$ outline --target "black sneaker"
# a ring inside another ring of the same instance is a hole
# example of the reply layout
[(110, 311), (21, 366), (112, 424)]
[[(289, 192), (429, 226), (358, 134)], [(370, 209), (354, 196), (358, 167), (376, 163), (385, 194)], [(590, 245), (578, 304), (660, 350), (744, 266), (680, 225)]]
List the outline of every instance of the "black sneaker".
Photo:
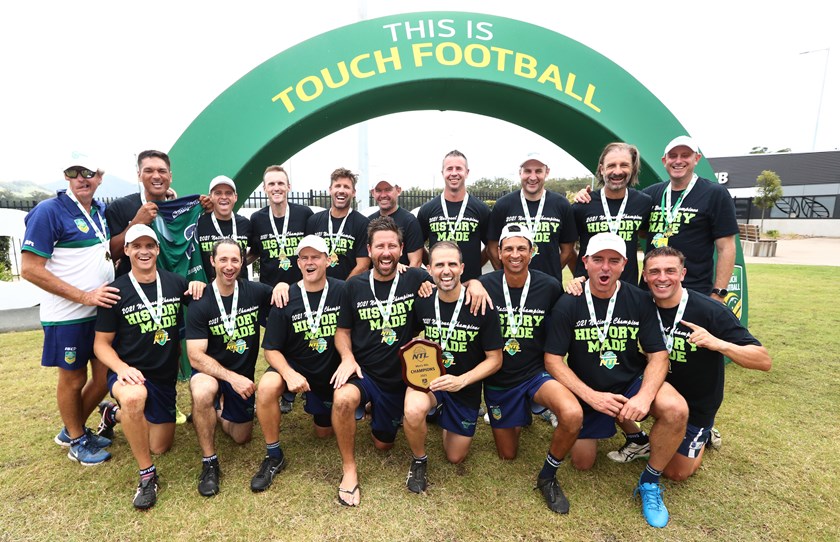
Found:
[(218, 461), (213, 461), (208, 463), (203, 463), (202, 471), (200, 475), (198, 486), (198, 490), (201, 495), (207, 497), (211, 497), (219, 493), (219, 478), (221, 474)]
[(285, 456), (281, 459), (277, 459), (266, 455), (263, 461), (257, 472), (252, 479), (250, 485), (252, 492), (260, 492), (269, 488), (275, 475), (283, 470), (286, 466), (286, 460)]
[(549, 508), (555, 513), (566, 514), (569, 512), (569, 503), (556, 479), (553, 477), (549, 479), (538, 478), (536, 489), (540, 490)]
[(134, 507), (140, 510), (147, 510), (155, 505), (159, 488), (159, 480), (156, 474), (155, 475), (146, 479), (142, 479), (138, 485), (133, 501)]
[(113, 428), (115, 424), (109, 422), (106, 416), (106, 412), (112, 409), (116, 406), (115, 403), (108, 401), (104, 401), (98, 404), (98, 409), (100, 416), (100, 421), (97, 429), (96, 434), (102, 437), (112, 440), (114, 439), (114, 430)]
[(423, 493), (427, 488), (427, 479), (426, 475), (427, 465), (427, 461), (420, 461), (412, 459), (409, 472), (407, 477), (406, 484), (409, 491), (416, 493)]

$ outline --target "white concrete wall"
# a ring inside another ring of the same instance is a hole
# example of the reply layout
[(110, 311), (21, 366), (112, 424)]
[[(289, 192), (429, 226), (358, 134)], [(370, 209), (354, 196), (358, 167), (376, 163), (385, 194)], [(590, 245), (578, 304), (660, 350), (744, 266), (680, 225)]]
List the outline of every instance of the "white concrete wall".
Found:
[[(763, 225), (763, 231), (774, 230), (778, 230), (782, 234), (795, 234), (807, 236), (824, 237), (840, 237), (840, 219), (771, 219), (765, 218)], [(749, 223), (757, 225), (761, 223), (760, 219), (752, 219)]]

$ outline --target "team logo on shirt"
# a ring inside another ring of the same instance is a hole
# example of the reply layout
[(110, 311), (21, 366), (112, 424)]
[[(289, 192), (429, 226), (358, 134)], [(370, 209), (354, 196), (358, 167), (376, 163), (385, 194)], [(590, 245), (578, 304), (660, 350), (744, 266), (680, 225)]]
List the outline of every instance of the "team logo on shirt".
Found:
[(248, 349), (246, 341), (242, 339), (237, 339), (239, 340), (229, 342), (226, 347), (226, 350), (234, 352), (240, 355), (244, 354), (247, 349)]
[(83, 233), (87, 233), (91, 230), (90, 229), (87, 223), (84, 219), (80, 218), (78, 218), (74, 220), (75, 223), (77, 228)]
[(382, 338), (382, 342), (390, 346), (396, 342), (397, 336), (396, 332), (390, 327), (384, 327), (381, 332)]
[(600, 354), (600, 365), (604, 366), (608, 369), (612, 369), (619, 364), (617, 356), (614, 352), (610, 351), (605, 351)]
[(309, 341), (309, 347), (318, 353), (322, 353), (326, 350), (327, 346), (327, 341), (321, 337), (316, 339), (314, 338)]
[(74, 347), (65, 348), (64, 361), (68, 364), (72, 364), (76, 361), (77, 357), (76, 350)]
[(500, 407), (496, 406), (491, 406), (490, 409), (491, 414), (494, 420), (501, 420), (502, 415)]

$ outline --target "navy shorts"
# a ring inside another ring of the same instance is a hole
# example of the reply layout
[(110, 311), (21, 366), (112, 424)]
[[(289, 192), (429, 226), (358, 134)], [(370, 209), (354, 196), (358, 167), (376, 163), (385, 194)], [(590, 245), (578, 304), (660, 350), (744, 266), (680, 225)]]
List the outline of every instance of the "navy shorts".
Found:
[(95, 320), (73, 324), (50, 326), (44, 326), (44, 339), (41, 365), (48, 367), (57, 367), (68, 370), (86, 369), (89, 361), (94, 357), (93, 348), (95, 333)]
[(491, 428), (504, 428), (523, 427), (529, 425), (531, 421), (531, 413), (539, 414), (548, 409), (534, 401), (534, 396), (545, 383), (553, 379), (549, 373), (541, 372), (530, 379), (510, 388), (498, 388), (484, 385), (484, 396), (489, 416)]
[(394, 392), (382, 390), (371, 377), (363, 373), (364, 378), (351, 380), (347, 382), (360, 390), (361, 396), (360, 406), (364, 406), (367, 402), (371, 402), (371, 428), (378, 440), (387, 443), (391, 443), (395, 440), (397, 431), (402, 421), (404, 409), (404, 391)]
[(691, 424), (687, 424), (685, 436), (677, 451), (680, 454), (689, 458), (694, 459), (698, 457), (704, 446), (709, 440), (714, 423), (713, 422), (706, 427), (699, 427)]
[(476, 429), (476, 422), (479, 410), (478, 406), (474, 407), (470, 407), (456, 400), (449, 392), (441, 391), (433, 392), (438, 404), (436, 411), (437, 424), (442, 428), (460, 435), (468, 437), (473, 437)]
[[(175, 382), (168, 382), (154, 381), (147, 378), (144, 383), (147, 393), (147, 397), (144, 408), (144, 414), (147, 421), (154, 424), (174, 423), (176, 414), (176, 389)], [(117, 375), (109, 370), (108, 379), (108, 387), (113, 398), (113, 387), (117, 381)]]
[[(616, 434), (616, 418), (612, 416), (593, 410), (589, 405), (583, 404), (584, 410), (583, 424), (577, 439), (603, 439), (610, 438)], [(640, 389), (642, 382), (642, 376), (632, 382), (622, 395), (628, 399), (636, 395)]]
[(219, 387), (216, 397), (215, 406), (217, 410), (221, 410), (221, 418), (234, 423), (245, 423), (252, 422), (254, 418), (255, 406), (255, 394), (253, 394), (247, 399), (243, 399), (233, 388), (231, 384), (223, 380), (217, 380)]

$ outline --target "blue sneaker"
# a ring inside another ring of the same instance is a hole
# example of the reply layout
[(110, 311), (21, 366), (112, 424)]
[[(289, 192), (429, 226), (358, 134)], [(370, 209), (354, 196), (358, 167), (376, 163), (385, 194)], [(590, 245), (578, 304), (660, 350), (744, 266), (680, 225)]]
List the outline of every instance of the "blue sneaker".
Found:
[(83, 436), (82, 441), (75, 445), (71, 445), (68, 454), (68, 458), (85, 466), (93, 466), (105, 462), (111, 458), (111, 454), (105, 450), (99, 448), (94, 445), (91, 438)]
[[(105, 448), (110, 446), (112, 442), (110, 439), (98, 435), (90, 430), (89, 428), (85, 427), (85, 433), (87, 436), (97, 448)], [(63, 447), (71, 447), (71, 440), (64, 427), (61, 430), (54, 439), (55, 443)]]
[(669, 520), (669, 514), (662, 499), (661, 493), (663, 489), (660, 484), (645, 483), (639, 484), (634, 493), (635, 498), (636, 494), (641, 494), (643, 515), (650, 526), (657, 528), (664, 528), (667, 524)]

